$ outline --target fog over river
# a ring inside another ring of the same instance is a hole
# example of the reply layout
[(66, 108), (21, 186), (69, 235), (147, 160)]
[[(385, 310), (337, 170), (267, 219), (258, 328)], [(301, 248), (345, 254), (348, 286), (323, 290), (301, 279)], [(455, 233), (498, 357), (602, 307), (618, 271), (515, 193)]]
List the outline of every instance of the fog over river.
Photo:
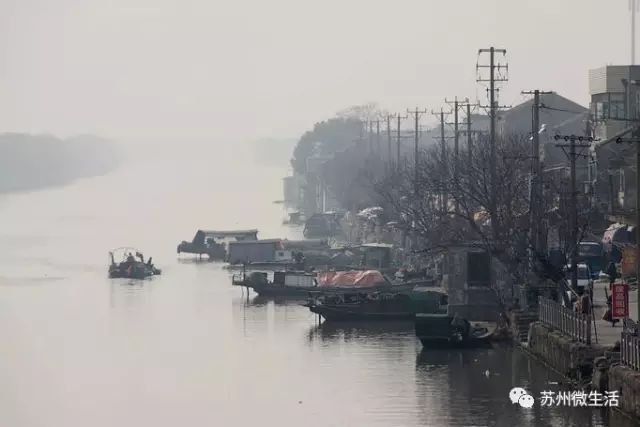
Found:
[[(529, 411), (509, 402), (507, 395), (512, 386), (524, 386), (536, 396), (544, 389), (556, 390), (558, 378), (516, 350), (499, 348), (487, 350), (422, 352), (410, 325), (318, 327), (313, 316), (297, 302), (262, 300), (231, 287), (230, 274), (220, 263), (199, 262), (176, 255), (176, 244), (191, 239), (197, 228), (259, 228), (261, 237), (300, 238), (301, 230), (281, 225), (284, 207), (272, 202), (281, 198), (281, 179), (287, 167), (261, 165), (244, 144), (224, 150), (213, 146), (195, 145), (168, 152), (139, 149), (123, 167), (105, 176), (80, 180), (66, 187), (2, 196), (0, 205), (0, 425), (13, 427), (212, 426), (457, 426), (480, 425), (600, 426), (605, 420), (598, 410), (535, 407)], [(164, 271), (161, 277), (134, 282), (107, 279), (107, 250), (126, 245), (138, 247)]]

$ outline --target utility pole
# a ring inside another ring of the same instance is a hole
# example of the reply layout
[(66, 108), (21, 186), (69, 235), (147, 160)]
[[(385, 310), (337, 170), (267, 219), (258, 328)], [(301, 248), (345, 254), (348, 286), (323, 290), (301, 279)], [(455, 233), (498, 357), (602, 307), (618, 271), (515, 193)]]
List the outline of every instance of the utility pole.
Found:
[[(468, 102), (461, 104), (461, 107), (465, 107), (466, 111), (466, 130), (461, 132), (466, 133), (467, 139), (467, 153), (468, 157), (467, 159), (468, 163), (468, 167), (471, 167), (472, 163), (473, 143), (472, 137), (473, 131), (471, 127), (472, 126), (471, 117), (471, 107), (479, 106), (476, 104), (472, 104)], [(479, 132), (478, 130), (474, 132)]]
[(540, 95), (551, 94), (552, 92), (536, 90), (532, 91), (521, 91), (522, 94), (534, 95), (534, 101), (532, 109), (532, 148), (531, 192), (530, 197), (530, 239), (535, 253), (540, 251), (547, 252), (542, 249), (541, 227), (541, 222), (542, 216), (540, 211), (542, 203), (542, 166), (540, 160), (540, 132), (539, 111), (541, 107), (540, 99)]
[(442, 167), (441, 174), (443, 178), (443, 186), (441, 196), (441, 206), (443, 214), (447, 212), (448, 208), (448, 192), (446, 182), (448, 178), (448, 162), (446, 150), (445, 122), (444, 111), (441, 107), (440, 112), (432, 112), (433, 115), (439, 118), (440, 124), (440, 134), (441, 156), (441, 163)]
[(397, 126), (396, 131), (397, 131), (396, 138), (397, 146), (396, 167), (396, 171), (399, 171), (400, 167), (400, 159), (401, 131), (401, 120), (406, 119), (409, 117), (407, 115), (403, 116), (399, 114), (396, 115), (397, 122)]
[[(441, 131), (441, 144), (443, 168), (447, 168), (446, 148), (445, 129), (444, 111), (441, 109), (440, 115)], [(443, 193), (442, 197), (443, 201), (442, 208), (445, 213), (448, 209), (448, 196), (447, 189), (445, 183), (445, 188), (443, 188)]]
[(391, 118), (395, 118), (395, 115), (389, 114), (386, 115), (387, 129), (388, 151), (387, 166), (389, 174), (390, 174), (393, 169), (392, 163), (392, 157), (391, 124)]
[(415, 127), (414, 163), (415, 163), (414, 170), (414, 191), (417, 196), (418, 193), (418, 181), (419, 159), (419, 134), (420, 130), (419, 125), (419, 121), (420, 115), (428, 113), (426, 110), (420, 110), (416, 107), (413, 111), (411, 110), (407, 110), (407, 113), (414, 115)]
[(375, 119), (376, 127), (376, 152), (377, 156), (380, 156), (381, 152), (380, 132), (380, 121), (378, 118), (376, 121)]
[(631, 65), (635, 65), (635, 18), (636, 12), (640, 3), (637, 2), (637, 0), (629, 0), (629, 8), (631, 12)]
[[(448, 124), (452, 124), (454, 127), (454, 159), (453, 163), (454, 173), (453, 172), (454, 180), (454, 187), (457, 191), (459, 187), (459, 169), (460, 171), (459, 152), (459, 109), (462, 104), (459, 102), (457, 97), (455, 97), (454, 101), (447, 101), (445, 98), (445, 102), (449, 104), (453, 104), (454, 122)], [(456, 202), (455, 209), (457, 213), (459, 210), (459, 205), (457, 197)], [(464, 103), (469, 103), (468, 98), (465, 98)]]
[[(588, 149), (593, 139), (591, 136), (562, 135), (555, 135), (554, 140), (564, 140), (566, 144), (556, 144), (556, 146), (561, 147), (569, 157), (570, 163), (570, 220), (571, 256), (571, 287), (575, 292), (577, 289), (577, 279), (578, 275), (577, 266), (577, 258), (579, 246), (578, 231), (577, 197), (576, 178), (576, 158), (580, 156), (585, 157), (585, 155), (576, 151), (576, 148)], [(569, 154), (564, 150), (569, 147)]]
[(373, 152), (373, 144), (372, 140), (373, 130), (373, 122), (369, 120), (368, 121), (368, 148), (370, 158)]
[[(504, 70), (508, 72), (508, 64), (503, 65), (495, 62), (495, 53), (501, 53), (504, 57), (507, 50), (491, 47), (487, 49), (480, 49), (477, 54), (490, 53), (489, 65), (476, 65), (476, 69), (489, 68), (489, 78), (478, 77), (477, 82), (489, 82), (489, 86), (488, 90), (490, 103), (488, 107), (490, 120), (490, 189), (490, 214), (494, 238), (496, 238), (499, 225), (497, 222), (497, 200), (496, 161), (496, 127), (497, 111), (499, 107), (496, 101), (496, 82), (505, 82), (509, 79), (500, 75), (500, 71)], [(498, 75), (495, 74), (498, 70)]]

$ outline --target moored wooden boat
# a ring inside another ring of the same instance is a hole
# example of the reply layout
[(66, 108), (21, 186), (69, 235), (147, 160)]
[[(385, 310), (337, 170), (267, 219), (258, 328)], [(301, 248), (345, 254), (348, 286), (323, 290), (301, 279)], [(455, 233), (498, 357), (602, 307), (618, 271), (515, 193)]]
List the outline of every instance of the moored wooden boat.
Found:
[(242, 274), (233, 276), (232, 285), (246, 287), (252, 289), (261, 296), (270, 296), (305, 297), (316, 296), (324, 294), (391, 292), (397, 293), (410, 291), (416, 285), (412, 284), (394, 284), (385, 279), (378, 271), (362, 271), (332, 272), (310, 273), (297, 271), (275, 272), (272, 281), (268, 281), (268, 274), (264, 272), (254, 272), (248, 275)]
[(491, 338), (495, 329), (495, 325), (473, 323), (458, 316), (449, 314), (448, 309), (448, 295), (442, 288), (432, 289), (422, 288), (419, 292), (414, 292), (412, 296), (432, 301), (434, 303), (424, 305), (427, 309), (417, 311), (414, 319), (416, 335), (425, 348), (454, 347), (458, 348), (487, 346), (491, 344)]
[(328, 321), (389, 321), (412, 320), (414, 316), (412, 299), (405, 293), (374, 292), (372, 293), (359, 293), (329, 294), (312, 299), (305, 304), (312, 312), (321, 316)]

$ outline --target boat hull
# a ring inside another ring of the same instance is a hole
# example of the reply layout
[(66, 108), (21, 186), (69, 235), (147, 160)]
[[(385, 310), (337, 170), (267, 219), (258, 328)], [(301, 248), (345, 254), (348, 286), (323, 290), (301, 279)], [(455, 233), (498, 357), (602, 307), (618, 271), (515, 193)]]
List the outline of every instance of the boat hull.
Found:
[(339, 306), (319, 305), (308, 304), (310, 311), (321, 316), (327, 321), (409, 321), (414, 319), (414, 313), (405, 311), (370, 311), (366, 309), (352, 308), (347, 308)]
[(141, 279), (145, 279), (152, 276), (161, 274), (161, 270), (157, 268), (148, 266), (147, 264), (139, 263), (132, 268), (128, 268), (124, 266), (116, 265), (109, 268), (108, 274), (109, 278)]
[(466, 331), (459, 326), (452, 325), (453, 316), (438, 314), (429, 315), (429, 314), (420, 313), (415, 316), (415, 332), (417, 337), (425, 348), (474, 348), (491, 346), (491, 337), (492, 333), (488, 331), (479, 335), (474, 332), (474, 326), (469, 323), (469, 330)]
[(111, 271), (113, 272), (109, 272), (109, 278), (117, 278), (134, 279), (138, 279), (140, 280), (149, 277), (153, 276), (154, 274), (150, 272), (134, 272), (130, 273), (118, 271)]
[(236, 282), (234, 284), (251, 288), (257, 293), (262, 296), (282, 296), (301, 297), (318, 296), (326, 294), (360, 293), (389, 292), (397, 293), (401, 292), (408, 292), (412, 290), (415, 285), (390, 285), (361, 288), (327, 287), (306, 287), (286, 286), (270, 284), (260, 284), (242, 283)]

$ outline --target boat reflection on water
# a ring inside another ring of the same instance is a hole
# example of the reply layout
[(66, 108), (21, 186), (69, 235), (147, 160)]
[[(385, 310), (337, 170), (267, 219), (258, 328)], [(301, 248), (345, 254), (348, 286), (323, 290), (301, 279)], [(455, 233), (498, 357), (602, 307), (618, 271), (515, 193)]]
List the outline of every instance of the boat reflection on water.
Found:
[(247, 305), (259, 307), (268, 305), (270, 303), (281, 306), (292, 306), (299, 307), (308, 300), (303, 297), (296, 298), (284, 296), (274, 297), (257, 295), (253, 297), (249, 296), (247, 301)]
[(412, 321), (394, 321), (365, 323), (356, 321), (354, 322), (328, 322), (322, 323), (311, 328), (308, 333), (309, 340), (321, 339), (319, 340), (329, 342), (342, 340), (346, 341), (383, 340), (395, 341), (400, 340), (404, 341), (414, 336), (414, 325)]

